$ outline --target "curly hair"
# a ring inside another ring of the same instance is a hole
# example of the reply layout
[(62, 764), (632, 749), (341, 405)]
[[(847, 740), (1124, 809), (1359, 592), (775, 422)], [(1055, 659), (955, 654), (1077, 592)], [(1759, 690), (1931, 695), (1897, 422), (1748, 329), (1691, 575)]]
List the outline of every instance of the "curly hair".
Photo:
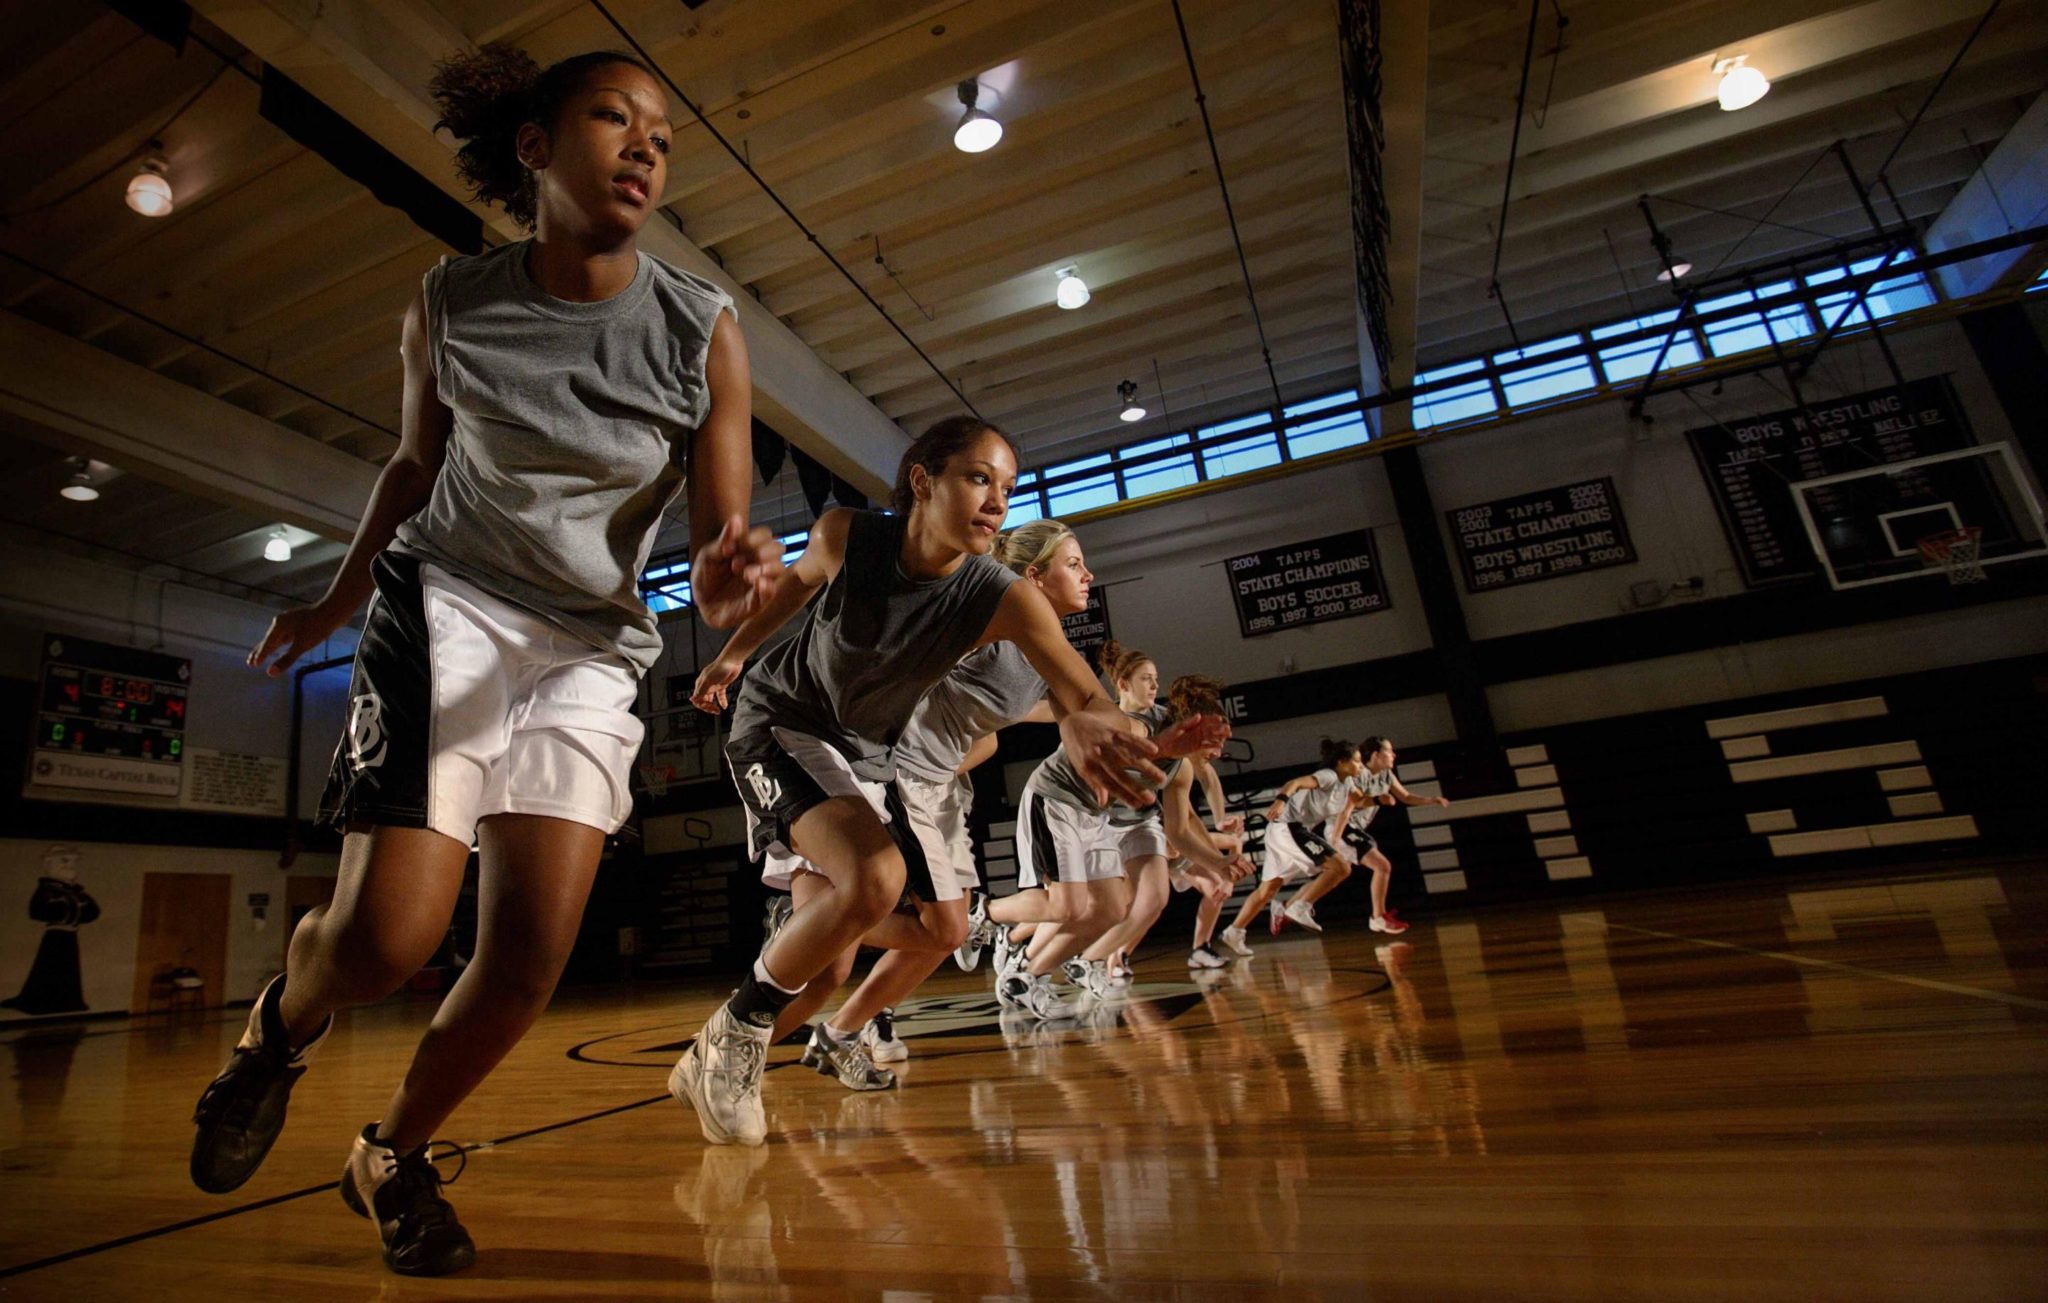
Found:
[(531, 121), (552, 132), (565, 102), (582, 88), (591, 71), (623, 63), (654, 77), (653, 70), (635, 56), (615, 51), (597, 51), (568, 57), (542, 69), (525, 52), (501, 43), (489, 43), (472, 53), (454, 55), (438, 62), (428, 89), (441, 112), (434, 129), (446, 128), (461, 144), (456, 158), (458, 172), (478, 202), (496, 202), (526, 231), (537, 225), (537, 189), (533, 173), (517, 158), (516, 145), (519, 129)]
[(1136, 672), (1140, 666), (1154, 663), (1151, 657), (1137, 650), (1126, 648), (1112, 638), (1106, 641), (1098, 655), (1098, 663), (1102, 672), (1109, 680), (1111, 684), (1119, 686)]
[(1226, 686), (1223, 682), (1210, 676), (1195, 674), (1181, 676), (1173, 681), (1168, 690), (1166, 698), (1170, 713), (1176, 722), (1198, 715), (1222, 715), (1221, 696)]

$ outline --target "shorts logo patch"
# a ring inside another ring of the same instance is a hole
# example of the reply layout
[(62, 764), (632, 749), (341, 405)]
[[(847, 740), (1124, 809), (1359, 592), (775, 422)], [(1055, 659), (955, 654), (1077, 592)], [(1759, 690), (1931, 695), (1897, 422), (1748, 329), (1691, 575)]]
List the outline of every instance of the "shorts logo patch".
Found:
[(762, 765), (757, 762), (746, 771), (744, 778), (753, 790), (757, 807), (765, 811), (772, 809), (781, 797), (781, 789), (779, 783), (767, 775)]
[(381, 724), (382, 702), (375, 692), (365, 692), (352, 699), (349, 726), (349, 752), (352, 765), (358, 770), (373, 769), (383, 764), (387, 747), (387, 739)]

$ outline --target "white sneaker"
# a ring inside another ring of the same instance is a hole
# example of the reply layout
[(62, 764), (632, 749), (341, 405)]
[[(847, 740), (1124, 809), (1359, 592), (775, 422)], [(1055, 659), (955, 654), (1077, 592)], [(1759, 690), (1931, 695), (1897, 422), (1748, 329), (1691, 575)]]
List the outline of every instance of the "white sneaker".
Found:
[(1192, 950), (1187, 961), (1190, 969), (1216, 969), (1228, 966), (1229, 961), (1219, 954), (1210, 946), (1206, 944)]
[(843, 1040), (833, 1035), (822, 1022), (814, 1029), (800, 1059), (803, 1066), (811, 1067), (822, 1075), (835, 1077), (850, 1090), (860, 1091), (886, 1090), (896, 1085), (896, 1078), (891, 1071), (877, 1067), (868, 1052), (865, 1042), (866, 1029)]
[(1025, 977), (1028, 984), (1016, 1001), (1016, 1007), (1042, 1021), (1051, 1021), (1067, 1017), (1072, 1011), (1059, 995), (1049, 976)]
[(875, 1062), (898, 1062), (906, 1060), (909, 1056), (907, 1045), (895, 1035), (893, 1008), (881, 1010), (863, 1029), (860, 1040)]
[(1088, 961), (1078, 955), (1065, 961), (1061, 967), (1061, 971), (1071, 985), (1081, 992), (1098, 999), (1106, 997), (1111, 990), (1106, 961)]
[(1371, 931), (1397, 935), (1408, 930), (1409, 925), (1392, 916), (1374, 916), (1370, 921), (1369, 927)]
[(1019, 949), (1011, 939), (1011, 929), (1007, 926), (996, 925), (992, 923), (993, 930), (994, 966), (998, 974), (1004, 973), (1010, 968)]
[(1311, 931), (1320, 933), (1324, 929), (1315, 921), (1313, 903), (1296, 899), (1288, 903), (1283, 911), (1288, 919)]
[(760, 1083), (773, 1027), (756, 1027), (733, 1017), (728, 1005), (720, 1005), (669, 1074), (670, 1094), (696, 1110), (704, 1136), (710, 1143), (760, 1145), (766, 1140), (765, 1117), (760, 1098)]
[(1003, 1010), (1019, 1009), (1024, 995), (1032, 983), (1030, 978), (1022, 973), (999, 970), (995, 977), (994, 988), (999, 1007)]
[(1269, 928), (1272, 935), (1280, 935), (1289, 917), (1283, 903), (1276, 897), (1269, 905)]
[(1219, 939), (1224, 948), (1241, 957), (1250, 957), (1253, 952), (1247, 941), (1245, 929), (1237, 927), (1227, 927), (1220, 932)]
[(997, 929), (987, 916), (988, 897), (984, 894), (977, 896), (970, 910), (968, 937), (954, 952), (955, 963), (964, 971), (974, 971), (978, 966), (984, 949), (994, 940)]

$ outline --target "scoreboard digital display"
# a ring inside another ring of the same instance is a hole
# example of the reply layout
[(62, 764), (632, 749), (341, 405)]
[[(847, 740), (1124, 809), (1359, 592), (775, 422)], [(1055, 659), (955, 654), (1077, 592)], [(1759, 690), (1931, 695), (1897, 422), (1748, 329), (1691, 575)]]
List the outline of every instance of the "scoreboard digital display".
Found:
[(177, 798), (181, 785), (190, 661), (174, 656), (54, 634), (45, 639), (40, 695), (28, 787), (59, 788)]

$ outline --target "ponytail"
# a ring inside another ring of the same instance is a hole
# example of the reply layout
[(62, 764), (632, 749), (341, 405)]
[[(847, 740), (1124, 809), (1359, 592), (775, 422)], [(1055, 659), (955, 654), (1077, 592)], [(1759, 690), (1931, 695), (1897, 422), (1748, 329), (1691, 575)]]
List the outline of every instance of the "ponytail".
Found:
[(614, 51), (598, 51), (567, 57), (542, 70), (527, 53), (502, 43), (489, 43), (474, 52), (455, 55), (438, 62), (428, 88), (440, 112), (434, 129), (446, 128), (460, 144), (456, 159), (457, 171), (477, 202), (495, 202), (522, 227), (530, 232), (537, 224), (537, 192), (534, 176), (516, 155), (519, 129), (531, 121), (552, 132), (565, 101), (582, 87), (590, 71), (623, 63), (654, 77), (652, 70), (634, 56)]
[(1109, 680), (1112, 685), (1118, 685), (1135, 673), (1140, 666), (1152, 662), (1150, 657), (1139, 651), (1125, 648), (1112, 638), (1105, 642), (1099, 653), (1098, 661), (1101, 671)]

